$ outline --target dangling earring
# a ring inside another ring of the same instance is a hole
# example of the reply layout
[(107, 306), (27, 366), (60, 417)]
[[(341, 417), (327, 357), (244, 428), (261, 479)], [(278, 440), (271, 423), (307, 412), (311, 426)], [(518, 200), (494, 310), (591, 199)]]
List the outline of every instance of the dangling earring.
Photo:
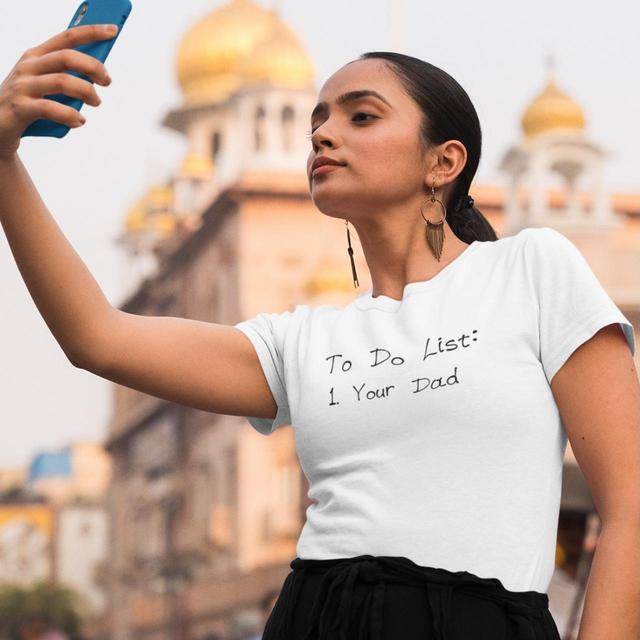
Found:
[(440, 222), (432, 223), (424, 217), (421, 206), (420, 209), (421, 214), (426, 223), (426, 231), (427, 241), (432, 251), (438, 262), (440, 261), (440, 258), (444, 241), (444, 222), (446, 219), (446, 209), (441, 200), (435, 198), (435, 192), (433, 184), (431, 188), (430, 202), (433, 203), (438, 202), (442, 208), (443, 212), (443, 218)]
[(348, 252), (350, 259), (352, 271), (354, 282), (354, 287), (359, 286), (357, 276), (356, 269), (353, 257), (353, 249), (351, 245), (350, 235), (349, 230), (348, 224), (348, 220), (345, 219), (345, 223), (347, 228), (348, 248)]

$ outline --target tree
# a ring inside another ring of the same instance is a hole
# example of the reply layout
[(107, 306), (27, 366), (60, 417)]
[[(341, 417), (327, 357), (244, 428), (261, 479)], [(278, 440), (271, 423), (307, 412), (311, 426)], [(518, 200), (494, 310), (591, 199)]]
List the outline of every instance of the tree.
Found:
[(54, 629), (61, 631), (71, 640), (82, 640), (80, 629), (82, 618), (86, 611), (86, 603), (76, 591), (68, 587), (46, 582), (37, 582), (28, 587), (11, 584), (0, 585), (0, 640), (37, 640), (44, 632)]

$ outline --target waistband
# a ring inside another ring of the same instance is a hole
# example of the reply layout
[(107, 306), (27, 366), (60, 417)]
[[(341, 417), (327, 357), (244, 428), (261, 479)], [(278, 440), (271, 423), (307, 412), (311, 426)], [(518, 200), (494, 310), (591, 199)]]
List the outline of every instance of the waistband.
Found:
[(509, 620), (513, 622), (514, 640), (536, 640), (535, 621), (548, 615), (548, 594), (535, 591), (507, 591), (498, 578), (482, 578), (466, 571), (453, 572), (440, 568), (422, 566), (405, 557), (361, 555), (354, 557), (318, 560), (296, 558), (289, 564), (293, 571), (286, 577), (282, 595), (286, 608), (277, 624), (276, 639), (289, 640), (293, 614), (300, 588), (307, 573), (323, 573), (310, 616), (310, 627), (304, 637), (296, 640), (346, 640), (351, 616), (351, 604), (356, 581), (374, 584), (373, 589), (365, 596), (359, 624), (358, 640), (382, 640), (383, 607), (387, 582), (423, 586), (426, 592), (426, 600), (430, 609), (435, 635), (438, 640), (447, 640), (452, 611), (452, 595), (454, 591), (469, 594), (499, 603), (504, 609)]

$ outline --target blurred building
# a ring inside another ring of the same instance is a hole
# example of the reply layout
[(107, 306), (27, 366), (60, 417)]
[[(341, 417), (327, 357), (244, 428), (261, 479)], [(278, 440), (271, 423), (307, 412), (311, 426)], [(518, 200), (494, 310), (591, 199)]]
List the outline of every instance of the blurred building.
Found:
[[(230, 0), (204, 16), (186, 32), (178, 48), (175, 66), (183, 102), (166, 114), (163, 124), (185, 136), (186, 153), (180, 166), (166, 183), (152, 185), (128, 210), (120, 243), (125, 250), (132, 277), (121, 310), (140, 315), (185, 317), (228, 325), (261, 312), (283, 311), (298, 303), (344, 305), (369, 286), (366, 263), (352, 233), (361, 289), (353, 289), (344, 222), (320, 214), (311, 203), (306, 173), (308, 118), (317, 96), (313, 65), (298, 38), (277, 13), (248, 0)], [(281, 429), (264, 439), (243, 418), (206, 413), (115, 384), (107, 447), (113, 458), (113, 477), (109, 492), (111, 557), (105, 575), (109, 591), (108, 612), (89, 631), (103, 640), (200, 640), (214, 633), (225, 639), (241, 637), (265, 593), (283, 584), (309, 504), (306, 480), (297, 460), (292, 429)], [(527, 226), (554, 226), (576, 243), (618, 305), (638, 329), (640, 319), (640, 193), (608, 193), (602, 175), (606, 150), (587, 133), (584, 111), (550, 78), (522, 114), (522, 137), (506, 150), (502, 164), (508, 186), (475, 183), (470, 192), (500, 236), (510, 235)], [(594, 510), (587, 486), (568, 447), (558, 540), (558, 578), (575, 583), (588, 514)]]
[(12, 582), (24, 585), (40, 580), (52, 581), (72, 587), (80, 594), (89, 615), (103, 614), (106, 604), (104, 571), (108, 550), (108, 514), (105, 497), (111, 474), (111, 459), (101, 444), (90, 442), (79, 442), (55, 451), (43, 451), (36, 454), (26, 470), (13, 469), (0, 471), (0, 478), (6, 479), (6, 485), (0, 496), (0, 582)]
[(9, 491), (22, 487), (24, 484), (26, 476), (26, 470), (21, 467), (9, 467), (5, 468), (0, 468), (0, 494), (4, 494)]
[(63, 504), (78, 498), (100, 501), (103, 497), (111, 475), (111, 460), (109, 455), (101, 444), (92, 442), (79, 442), (55, 451), (44, 451), (35, 455), (30, 464), (27, 480), (27, 488), (34, 493), (45, 497), (54, 504)]
[[(201, 18), (184, 36), (177, 51), (176, 70), (183, 102), (165, 116), (164, 125), (184, 135), (187, 149), (182, 163), (167, 183), (154, 185), (128, 210), (120, 243), (125, 248), (133, 279), (122, 310), (138, 314), (178, 316), (228, 325), (261, 310), (286, 306), (290, 300), (308, 297), (301, 274), (317, 277), (317, 263), (322, 259), (320, 238), (300, 252), (309, 239), (308, 221), (314, 218), (305, 174), (308, 116), (316, 97), (313, 65), (295, 33), (273, 12), (246, 0), (233, 0)], [(256, 629), (258, 606), (266, 591), (283, 583), (304, 516), (302, 496), (306, 493), (291, 434), (284, 430), (265, 441), (243, 418), (211, 414), (174, 404), (116, 385), (108, 445), (115, 464), (110, 496), (112, 520), (112, 570), (110, 574), (110, 615), (103, 626), (103, 638), (200, 638), (217, 633), (226, 638)], [(269, 245), (289, 221), (286, 252), (273, 251)], [(333, 226), (319, 215), (311, 224), (328, 240)]]
[(15, 495), (11, 497), (5, 496), (0, 501), (0, 583), (7, 582), (25, 586), (33, 582), (50, 579), (54, 565), (53, 539), (54, 531), (54, 509), (42, 499), (21, 495)]
[(105, 575), (105, 567), (109, 557), (109, 514), (103, 499), (99, 500), (77, 499), (66, 504), (58, 506), (56, 510), (55, 569), (55, 580), (72, 587), (82, 595), (86, 602), (87, 609), (90, 616), (97, 616), (103, 614), (106, 608), (107, 599)]

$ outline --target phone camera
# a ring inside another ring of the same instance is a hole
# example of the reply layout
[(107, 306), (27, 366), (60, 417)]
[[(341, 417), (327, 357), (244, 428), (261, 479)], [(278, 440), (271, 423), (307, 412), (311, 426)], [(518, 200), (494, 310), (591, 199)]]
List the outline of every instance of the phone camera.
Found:
[(74, 21), (72, 26), (77, 26), (82, 20), (83, 18), (86, 14), (88, 10), (88, 4), (89, 3), (85, 2), (80, 6), (79, 10), (78, 15)]

